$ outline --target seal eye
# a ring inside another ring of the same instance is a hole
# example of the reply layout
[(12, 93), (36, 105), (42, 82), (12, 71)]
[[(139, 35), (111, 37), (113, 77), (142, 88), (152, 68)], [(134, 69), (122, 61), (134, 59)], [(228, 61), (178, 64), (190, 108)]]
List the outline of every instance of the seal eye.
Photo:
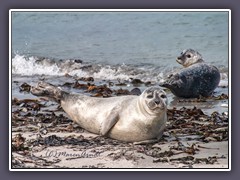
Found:
[(191, 55), (189, 54), (188, 53), (187, 58), (191, 58)]
[(166, 95), (163, 94), (159, 97), (163, 98), (166, 98)]

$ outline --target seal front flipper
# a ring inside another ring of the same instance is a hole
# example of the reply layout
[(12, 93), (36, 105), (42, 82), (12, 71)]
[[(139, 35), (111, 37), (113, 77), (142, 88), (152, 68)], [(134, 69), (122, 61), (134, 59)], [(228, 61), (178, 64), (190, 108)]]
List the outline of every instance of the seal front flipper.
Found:
[(119, 118), (119, 112), (121, 108), (120, 106), (116, 106), (118, 107), (114, 107), (111, 111), (110, 113), (102, 123), (100, 129), (100, 133), (98, 134), (105, 136), (116, 123), (118, 122)]
[(132, 144), (137, 145), (143, 145), (156, 143), (160, 140), (158, 139), (149, 139), (151, 140), (147, 140), (135, 142)]
[(164, 127), (166, 126), (162, 127), (159, 134), (156, 138), (147, 140), (145, 140), (132, 143), (135, 145), (143, 145), (157, 143), (159, 140), (160, 142), (161, 136), (162, 138)]

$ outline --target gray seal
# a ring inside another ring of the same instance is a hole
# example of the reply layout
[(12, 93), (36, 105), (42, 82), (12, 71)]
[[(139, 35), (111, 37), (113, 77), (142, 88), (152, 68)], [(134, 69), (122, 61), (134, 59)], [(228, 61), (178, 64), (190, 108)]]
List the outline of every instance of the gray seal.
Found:
[(177, 57), (176, 61), (183, 66), (184, 66), (184, 68), (173, 74), (171, 74), (166, 80), (165, 78), (164, 82), (160, 85), (169, 89), (170, 89), (173, 94), (179, 97), (188, 98), (198, 98), (202, 96), (207, 97), (211, 95), (218, 85), (220, 81), (220, 73), (218, 69), (214, 66), (205, 63), (203, 59), (201, 54), (196, 51), (191, 49), (188, 49), (183, 51), (179, 57)]
[(126, 142), (146, 143), (158, 141), (161, 137), (167, 120), (167, 99), (166, 94), (161, 87), (150, 87), (144, 90), (140, 96), (131, 95), (105, 98), (91, 97), (81, 94), (68, 93), (51, 84), (43, 82), (39, 82), (37, 86), (31, 88), (31, 94), (38, 96), (44, 96), (49, 97), (60, 103), (62, 107), (72, 120), (77, 123), (83, 128), (90, 132)]

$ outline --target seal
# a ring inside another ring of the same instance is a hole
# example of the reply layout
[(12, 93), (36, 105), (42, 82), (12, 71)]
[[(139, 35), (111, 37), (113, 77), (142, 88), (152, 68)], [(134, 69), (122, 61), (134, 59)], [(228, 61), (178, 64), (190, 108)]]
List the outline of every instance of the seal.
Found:
[(60, 103), (62, 107), (72, 120), (77, 123), (83, 128), (90, 132), (126, 142), (144, 143), (148, 143), (157, 141), (161, 138), (167, 119), (167, 98), (166, 94), (161, 87), (150, 87), (144, 90), (140, 96), (133, 95), (103, 98), (95, 97), (91, 97), (81, 94), (68, 93), (53, 85), (45, 82), (39, 82), (36, 86), (31, 88), (31, 94), (38, 96), (46, 96)]
[(205, 62), (204, 61), (201, 54), (198, 52), (192, 49), (187, 49), (182, 51), (180, 56), (177, 57), (176, 61), (180, 64), (185, 67), (188, 67), (194, 64), (201, 63)]
[(201, 54), (196, 51), (191, 49), (188, 49), (183, 51), (179, 57), (177, 57), (176, 61), (184, 67), (184, 68), (173, 74), (172, 74), (165, 79), (163, 83), (160, 84), (160, 86), (170, 89), (173, 94), (179, 97), (188, 98), (198, 98), (202, 96), (207, 97), (211, 95), (218, 85), (220, 81), (220, 73), (218, 69), (214, 66), (205, 63), (203, 59)]

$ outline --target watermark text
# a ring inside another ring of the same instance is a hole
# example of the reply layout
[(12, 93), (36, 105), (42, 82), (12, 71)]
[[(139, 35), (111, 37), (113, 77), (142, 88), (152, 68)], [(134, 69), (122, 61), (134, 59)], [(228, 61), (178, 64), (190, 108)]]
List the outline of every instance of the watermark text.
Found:
[(65, 151), (51, 150), (47, 150), (45, 156), (51, 158), (49, 157), (61, 158), (59, 157), (74, 158), (94, 158), (99, 157), (101, 153), (99, 152), (91, 153), (93, 152), (88, 152), (84, 151), (76, 153), (74, 152), (70, 152), (72, 153)]

